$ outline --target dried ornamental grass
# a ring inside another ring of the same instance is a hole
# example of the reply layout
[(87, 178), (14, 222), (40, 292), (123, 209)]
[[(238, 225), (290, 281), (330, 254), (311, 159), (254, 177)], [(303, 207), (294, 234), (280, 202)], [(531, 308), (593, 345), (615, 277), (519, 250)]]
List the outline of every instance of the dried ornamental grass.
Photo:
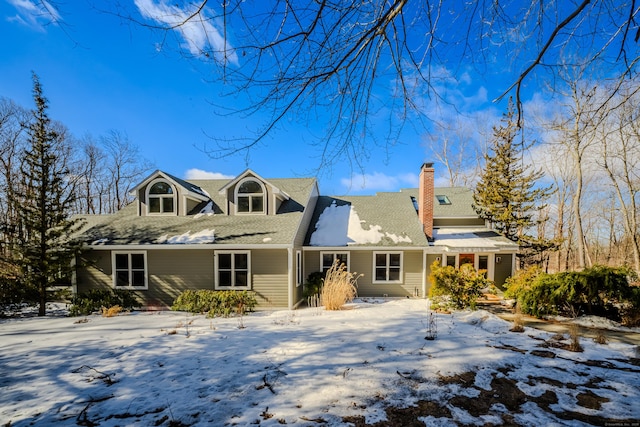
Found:
[(122, 313), (122, 307), (118, 305), (113, 306), (108, 308), (104, 307), (101, 308), (103, 318), (104, 317), (113, 317), (117, 316), (121, 311)]
[(339, 310), (345, 304), (353, 300), (357, 295), (357, 280), (361, 275), (347, 271), (346, 266), (338, 260), (336, 260), (326, 274), (321, 292), (321, 300), (326, 310)]

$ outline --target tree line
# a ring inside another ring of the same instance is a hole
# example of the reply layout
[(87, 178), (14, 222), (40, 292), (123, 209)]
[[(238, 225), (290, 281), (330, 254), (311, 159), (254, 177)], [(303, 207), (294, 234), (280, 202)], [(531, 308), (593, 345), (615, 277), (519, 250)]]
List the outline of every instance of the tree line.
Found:
[(452, 169), (451, 153), (440, 147), (440, 160), (446, 165), (452, 181), (472, 180), (476, 182), (475, 200), (477, 212), (507, 237), (522, 245), (521, 266), (536, 264), (549, 271), (582, 270), (596, 265), (627, 266), (640, 273), (640, 84), (634, 81), (624, 83), (588, 80), (578, 73), (568, 73), (559, 96), (547, 103), (548, 108), (543, 115), (530, 115), (525, 123), (530, 127), (526, 133), (518, 124), (512, 103), (501, 124), (494, 127), (483, 156), (485, 161), (470, 170)]
[(150, 169), (149, 162), (144, 159), (135, 145), (122, 132), (114, 131), (97, 138), (87, 135), (81, 138), (74, 137), (62, 123), (51, 120), (48, 114), (48, 103), (38, 76), (33, 74), (33, 109), (25, 108), (8, 99), (0, 98), (0, 307), (27, 301), (39, 303), (39, 315), (44, 315), (48, 289), (53, 285), (69, 283), (73, 259), (79, 247), (70, 238), (83, 224), (73, 214), (106, 214), (116, 212), (132, 200), (129, 191)]

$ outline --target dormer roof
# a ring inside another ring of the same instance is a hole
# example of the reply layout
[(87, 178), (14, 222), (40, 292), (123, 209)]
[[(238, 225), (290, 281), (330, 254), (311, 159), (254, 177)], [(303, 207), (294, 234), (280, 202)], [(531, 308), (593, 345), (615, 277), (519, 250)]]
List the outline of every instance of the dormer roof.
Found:
[(279, 188), (250, 169), (246, 169), (246, 170), (230, 181), (223, 186), (219, 191), (219, 195), (225, 195), (227, 191), (238, 183), (238, 182), (247, 177), (252, 177), (260, 181), (264, 184), (270, 187), (272, 193), (283, 200), (289, 200), (290, 196)]
[(210, 195), (200, 187), (196, 185), (174, 176), (160, 170), (157, 170), (152, 173), (144, 180), (135, 186), (130, 192), (135, 195), (139, 190), (147, 185), (152, 181), (159, 178), (165, 179), (174, 185), (183, 189), (184, 195), (205, 202), (211, 200)]

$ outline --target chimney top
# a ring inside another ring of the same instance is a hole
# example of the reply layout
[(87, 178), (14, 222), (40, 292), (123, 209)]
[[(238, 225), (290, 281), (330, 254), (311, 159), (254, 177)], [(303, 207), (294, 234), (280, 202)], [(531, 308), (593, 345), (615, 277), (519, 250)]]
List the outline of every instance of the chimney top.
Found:
[(433, 168), (433, 162), (427, 162), (423, 163), (423, 164), (422, 168)]

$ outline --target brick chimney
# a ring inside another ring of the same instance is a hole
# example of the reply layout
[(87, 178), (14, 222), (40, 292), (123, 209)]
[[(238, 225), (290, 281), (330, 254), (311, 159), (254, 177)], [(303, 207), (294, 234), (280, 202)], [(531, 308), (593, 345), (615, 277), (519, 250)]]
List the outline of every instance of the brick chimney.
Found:
[(419, 219), (423, 226), (424, 233), (429, 239), (433, 239), (433, 226), (434, 204), (434, 172), (433, 163), (424, 163), (421, 168), (419, 179), (419, 188), (418, 211)]

